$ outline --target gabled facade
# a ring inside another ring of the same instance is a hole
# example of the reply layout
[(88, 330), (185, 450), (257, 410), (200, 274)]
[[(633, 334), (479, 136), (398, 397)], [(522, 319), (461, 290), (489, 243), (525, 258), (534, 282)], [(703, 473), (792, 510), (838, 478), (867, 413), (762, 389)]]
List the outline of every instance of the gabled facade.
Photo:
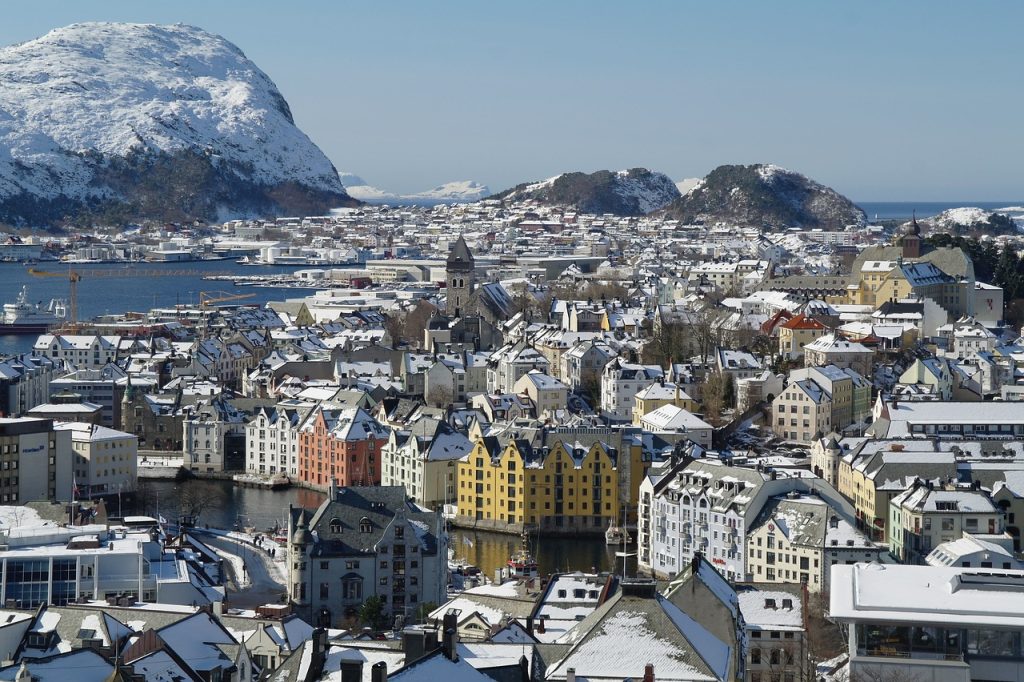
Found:
[(555, 533), (601, 533), (620, 518), (618, 452), (606, 444), (596, 441), (588, 447), (578, 446), (569, 441), (553, 440), (551, 444), (539, 447), (522, 440), (510, 440), (504, 445), (490, 437), (477, 439), (470, 453), (460, 461), (458, 472), (458, 500), (457, 523), (463, 526), (517, 533), (528, 527)]

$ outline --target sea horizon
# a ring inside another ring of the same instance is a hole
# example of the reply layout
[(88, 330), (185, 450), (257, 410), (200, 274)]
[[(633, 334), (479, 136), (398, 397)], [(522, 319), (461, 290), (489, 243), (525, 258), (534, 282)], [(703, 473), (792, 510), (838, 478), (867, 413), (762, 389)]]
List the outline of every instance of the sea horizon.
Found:
[(887, 202), (855, 201), (854, 203), (865, 211), (869, 220), (885, 220), (910, 219), (915, 213), (920, 218), (927, 218), (938, 214), (947, 209), (965, 207), (975, 207), (987, 210), (1014, 209), (1009, 213), (1018, 214), (1024, 214), (1024, 200), (1008, 200), (1004, 201), (923, 201), (919, 202), (909, 201), (891, 201)]

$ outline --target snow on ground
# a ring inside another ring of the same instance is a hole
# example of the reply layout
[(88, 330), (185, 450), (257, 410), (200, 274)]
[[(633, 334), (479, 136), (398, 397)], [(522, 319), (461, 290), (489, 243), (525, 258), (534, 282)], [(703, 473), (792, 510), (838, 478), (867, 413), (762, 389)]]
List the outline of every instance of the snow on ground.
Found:
[(246, 588), (250, 583), (247, 572), (244, 568), (244, 562), (241, 556), (233, 554), (219, 548), (211, 547), (212, 550), (227, 563), (230, 564), (235, 582), (239, 588)]
[(703, 178), (686, 178), (675, 183), (676, 186), (680, 194), (684, 196), (701, 184)]
[(37, 527), (47, 525), (55, 525), (51, 522), (42, 520), (37, 511), (31, 508), (24, 506), (14, 506), (6, 505), (0, 507), (0, 529), (8, 529), (18, 527)]

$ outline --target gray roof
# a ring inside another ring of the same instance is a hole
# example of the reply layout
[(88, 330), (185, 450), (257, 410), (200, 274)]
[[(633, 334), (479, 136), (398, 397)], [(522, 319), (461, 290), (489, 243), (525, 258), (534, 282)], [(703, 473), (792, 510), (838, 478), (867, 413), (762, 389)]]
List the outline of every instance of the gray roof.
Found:
[[(439, 514), (420, 507), (407, 498), (403, 486), (376, 486), (371, 487), (349, 487), (338, 489), (334, 500), (325, 500), (308, 521), (308, 528), (315, 535), (313, 556), (350, 556), (376, 553), (378, 544), (393, 537), (384, 533), (397, 525), (404, 526), (404, 542), (409, 543), (419, 539), (422, 554), (431, 555), (438, 551), (437, 533)], [(369, 522), (370, 532), (360, 531), (364, 520)], [(293, 521), (298, 522), (294, 512), (304, 513), (303, 510), (293, 510)]]

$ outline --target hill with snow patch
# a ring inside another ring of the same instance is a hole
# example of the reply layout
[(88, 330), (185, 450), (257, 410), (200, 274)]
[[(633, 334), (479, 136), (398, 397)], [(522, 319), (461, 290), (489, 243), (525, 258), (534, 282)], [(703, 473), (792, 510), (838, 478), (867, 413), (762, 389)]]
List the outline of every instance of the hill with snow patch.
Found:
[(541, 182), (525, 183), (490, 197), (508, 202), (535, 201), (548, 206), (565, 206), (585, 213), (600, 214), (607, 213), (624, 216), (636, 216), (648, 214), (665, 206), (681, 195), (678, 188), (668, 176), (642, 168), (634, 168), (615, 172), (603, 170), (588, 174), (579, 172), (565, 173)]
[(725, 224), (774, 230), (792, 227), (840, 229), (847, 225), (866, 225), (866, 214), (851, 201), (837, 192), (798, 173), (769, 164), (746, 165), (725, 165), (717, 167), (688, 192), (671, 203), (665, 210), (665, 215), (689, 224)]

